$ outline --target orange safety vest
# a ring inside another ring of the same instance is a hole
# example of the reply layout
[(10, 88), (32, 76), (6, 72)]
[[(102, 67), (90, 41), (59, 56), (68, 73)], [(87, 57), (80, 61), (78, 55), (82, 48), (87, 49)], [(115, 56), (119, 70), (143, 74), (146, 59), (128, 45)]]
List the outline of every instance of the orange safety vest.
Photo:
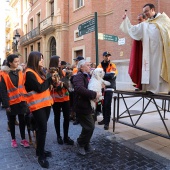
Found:
[(77, 74), (78, 70), (78, 68), (74, 68), (72, 74), (75, 75)]
[[(118, 73), (118, 71), (115, 64), (113, 63), (109, 63), (108, 67), (106, 69), (106, 73), (115, 73), (116, 76)], [(101, 63), (100, 63), (97, 68), (102, 68), (102, 67)]]
[[(34, 91), (31, 91), (27, 93), (27, 101), (29, 108), (31, 112), (45, 107), (50, 106), (54, 103), (52, 98), (50, 94), (50, 90), (48, 89), (43, 92), (39, 93)], [(41, 78), (34, 70), (27, 68), (25, 72), (25, 76), (26, 76), (26, 72), (32, 72), (35, 76), (38, 82), (41, 84), (45, 81), (41, 79)]]
[(70, 97), (69, 99), (69, 93), (67, 89), (63, 87), (61, 90), (62, 91), (57, 91), (54, 89), (51, 90), (51, 95), (55, 103), (56, 102), (62, 102), (69, 101)]
[(2, 76), (5, 82), (6, 86), (9, 99), (9, 105), (11, 105), (19, 103), (23, 101), (27, 101), (26, 100), (25, 96), (26, 92), (24, 85), (24, 80), (22, 71), (20, 71), (18, 72), (19, 76), (18, 87), (15, 87), (12, 82), (8, 73), (4, 72), (1, 72), (1, 76)]

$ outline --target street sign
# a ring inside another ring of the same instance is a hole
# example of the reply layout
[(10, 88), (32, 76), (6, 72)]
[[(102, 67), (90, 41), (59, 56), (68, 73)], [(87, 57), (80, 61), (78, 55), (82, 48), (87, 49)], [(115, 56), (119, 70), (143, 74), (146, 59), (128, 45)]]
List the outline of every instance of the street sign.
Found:
[(86, 29), (90, 27), (95, 25), (95, 19), (94, 18), (92, 19), (87, 21), (83, 23), (78, 26), (78, 30), (81, 30)]
[(98, 33), (98, 39), (103, 40), (109, 41), (118, 42), (118, 37), (114, 35), (105, 34), (101, 33)]
[(118, 41), (118, 45), (124, 45), (125, 43), (125, 38), (120, 38)]
[(89, 33), (95, 31), (95, 26), (95, 25), (82, 30), (79, 30), (79, 36), (81, 36)]
[(92, 19), (87, 21), (79, 25), (78, 28), (79, 32), (79, 36), (81, 36), (89, 33), (95, 31), (95, 18)]
[(118, 42), (118, 37), (113, 35), (105, 34), (103, 36), (104, 40), (116, 42)]

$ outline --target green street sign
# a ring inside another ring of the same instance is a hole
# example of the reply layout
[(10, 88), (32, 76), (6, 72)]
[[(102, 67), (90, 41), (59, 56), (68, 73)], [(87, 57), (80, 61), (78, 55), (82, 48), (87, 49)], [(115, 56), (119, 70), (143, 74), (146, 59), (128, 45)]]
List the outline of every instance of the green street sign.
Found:
[(109, 41), (118, 42), (118, 37), (113, 35), (106, 34), (100, 33), (98, 33), (98, 39), (103, 40)]
[(109, 41), (118, 42), (118, 37), (116, 36), (107, 34), (103, 34), (103, 39)]
[(83, 30), (89, 28), (93, 26), (95, 26), (95, 19), (94, 18), (92, 19), (87, 21), (83, 23), (78, 26), (78, 30)]
[(95, 19), (94, 18), (92, 19), (87, 21), (83, 23), (78, 26), (79, 34), (79, 36), (81, 36), (89, 33), (95, 31)]
[(87, 34), (91, 32), (95, 31), (95, 26), (91, 26), (91, 27), (81, 30), (80, 29), (78, 35), (79, 33), (79, 37), (80, 36)]

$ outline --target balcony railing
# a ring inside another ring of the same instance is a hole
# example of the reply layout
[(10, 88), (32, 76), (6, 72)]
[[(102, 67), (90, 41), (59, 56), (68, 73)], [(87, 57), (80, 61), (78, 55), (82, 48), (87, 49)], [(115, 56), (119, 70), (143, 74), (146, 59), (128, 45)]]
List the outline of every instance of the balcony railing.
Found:
[(55, 26), (61, 24), (61, 16), (59, 15), (55, 16), (50, 16), (45, 19), (44, 20), (40, 22), (40, 32), (45, 34), (46, 33), (55, 29)]
[(20, 38), (20, 43), (21, 45), (30, 40), (31, 40), (39, 35), (40, 35), (40, 31), (39, 27), (37, 27), (31, 31)]

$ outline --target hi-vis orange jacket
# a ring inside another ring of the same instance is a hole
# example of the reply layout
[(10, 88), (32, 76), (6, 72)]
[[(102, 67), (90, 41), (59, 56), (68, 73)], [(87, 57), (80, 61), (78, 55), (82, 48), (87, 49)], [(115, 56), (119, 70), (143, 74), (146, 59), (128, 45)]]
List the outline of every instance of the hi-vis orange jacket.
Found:
[[(34, 91), (31, 91), (27, 93), (27, 101), (29, 108), (31, 112), (45, 107), (50, 106), (54, 103), (52, 97), (51, 97), (49, 89), (45, 90), (44, 92), (38, 93)], [(31, 69), (27, 68), (25, 72), (25, 76), (27, 71), (28, 73), (28, 71), (33, 73), (35, 76), (38, 82), (41, 84), (45, 81), (43, 80), (42, 80), (40, 76), (34, 71)]]
[[(115, 73), (116, 76), (118, 73), (118, 71), (115, 64), (114, 63), (110, 63), (106, 69), (106, 73)], [(100, 68), (102, 68), (101, 62), (97, 67)]]
[(75, 75), (77, 74), (78, 70), (78, 68), (74, 68), (72, 74)]
[(26, 101), (26, 98), (23, 96), (27, 93), (24, 86), (24, 82), (23, 75), (22, 71), (19, 71), (18, 73), (19, 75), (18, 88), (14, 86), (8, 74), (9, 73), (3, 72), (1, 72), (1, 76), (2, 76), (5, 82), (7, 89), (7, 91), (9, 99), (9, 105), (11, 105), (19, 103), (23, 101)]
[(62, 102), (69, 101), (69, 93), (67, 89), (63, 87), (63, 88), (60, 89), (62, 90), (57, 91), (54, 89), (51, 90), (51, 95), (55, 103), (56, 102)]
[[(61, 90), (56, 91), (56, 90), (54, 87), (51, 91), (51, 95), (55, 103), (56, 102), (62, 102), (69, 101), (70, 97), (69, 99), (69, 94), (68, 90), (64, 87), (61, 87)], [(62, 73), (64, 77), (66, 74), (62, 69)]]

